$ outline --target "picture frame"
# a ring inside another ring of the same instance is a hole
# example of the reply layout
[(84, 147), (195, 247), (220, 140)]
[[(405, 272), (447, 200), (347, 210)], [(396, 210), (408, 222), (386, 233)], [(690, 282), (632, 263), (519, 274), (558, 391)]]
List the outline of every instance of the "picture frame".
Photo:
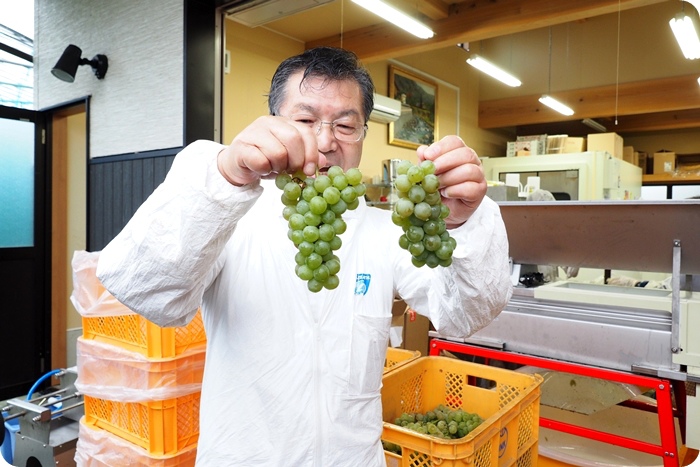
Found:
[(424, 144), (428, 145), (436, 141), (438, 124), (437, 113), (437, 104), (438, 88), (437, 83), (390, 64), (389, 71), (389, 96), (402, 102), (402, 110), (399, 119), (389, 124), (389, 144), (409, 148), (416, 148)]

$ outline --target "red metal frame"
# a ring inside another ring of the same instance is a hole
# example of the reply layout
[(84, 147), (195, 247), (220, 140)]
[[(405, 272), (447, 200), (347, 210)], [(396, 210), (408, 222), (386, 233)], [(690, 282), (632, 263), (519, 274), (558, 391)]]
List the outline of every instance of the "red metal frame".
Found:
[[(677, 467), (681, 464), (678, 455), (673, 406), (671, 397), (672, 385), (670, 380), (599, 368), (499, 350), (439, 339), (432, 339), (430, 343), (430, 355), (439, 355), (443, 350), (455, 353), (471, 355), (490, 359), (544, 368), (602, 379), (641, 386), (655, 389), (661, 444), (654, 444), (609, 433), (540, 417), (540, 426), (567, 433), (663, 457), (663, 467)], [(678, 415), (684, 417), (684, 412)]]

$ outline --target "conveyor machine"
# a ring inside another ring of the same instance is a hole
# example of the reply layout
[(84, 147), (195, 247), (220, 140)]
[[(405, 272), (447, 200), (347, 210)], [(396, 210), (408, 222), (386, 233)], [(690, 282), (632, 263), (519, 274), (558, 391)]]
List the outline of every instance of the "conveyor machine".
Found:
[(528, 265), (556, 265), (600, 269), (602, 274), (615, 270), (668, 273), (672, 284), (670, 290), (615, 286), (572, 281), (558, 281), (536, 287), (522, 287), (516, 279), (512, 298), (502, 313), (488, 326), (465, 340), (431, 332), (431, 355), (446, 351), (576, 374), (654, 389), (661, 441), (657, 444), (628, 439), (602, 432), (542, 418), (540, 426), (661, 456), (665, 467), (679, 466), (674, 418), (678, 420), (683, 443), (689, 448), (700, 449), (700, 400), (696, 395), (700, 375), (700, 200), (677, 201), (613, 201), (501, 202), (501, 210), (508, 233), (515, 277)]

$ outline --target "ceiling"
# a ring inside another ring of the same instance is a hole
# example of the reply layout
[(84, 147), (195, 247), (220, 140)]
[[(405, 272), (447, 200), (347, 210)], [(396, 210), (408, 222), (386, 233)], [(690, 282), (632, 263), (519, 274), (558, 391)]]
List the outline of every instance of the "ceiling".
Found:
[[(318, 45), (336, 45), (352, 50), (366, 63), (447, 48), (463, 42), (472, 43), (516, 35), (524, 32), (545, 29), (564, 24), (577, 24), (604, 15), (621, 15), (660, 7), (684, 10), (698, 17), (691, 4), (678, 0), (389, 0), (392, 4), (430, 26), (436, 33), (432, 39), (420, 40), (406, 33), (348, 0), (335, 0), (330, 3), (270, 22), (262, 26), (305, 43), (308, 48)], [(486, 128), (514, 128), (520, 135), (537, 133), (583, 135), (594, 131), (580, 123), (583, 118), (593, 118), (620, 133), (700, 127), (700, 94), (694, 77), (692, 81), (693, 90), (685, 87), (691, 85), (674, 83), (675, 95), (666, 98), (664, 75), (633, 84), (628, 90), (614, 81), (593, 87), (568, 91), (577, 104), (577, 116), (568, 119), (543, 109), (534, 97), (506, 94), (502, 97), (492, 96), (480, 106), (480, 126)], [(619, 114), (621, 90), (628, 99), (634, 99), (635, 106), (626, 114)], [(700, 61), (693, 71), (696, 76), (700, 74)], [(611, 99), (611, 88), (615, 93), (615, 99)], [(650, 49), (648, 53), (664, 53)]]

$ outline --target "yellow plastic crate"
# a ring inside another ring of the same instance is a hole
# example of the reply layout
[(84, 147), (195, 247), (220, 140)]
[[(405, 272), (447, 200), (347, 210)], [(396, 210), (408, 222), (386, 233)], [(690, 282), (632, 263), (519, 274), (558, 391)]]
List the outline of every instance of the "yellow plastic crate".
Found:
[(391, 347), (388, 346), (385, 361), (384, 370), (384, 374), (397, 368), (402, 365), (414, 360), (421, 356), (420, 351), (415, 351)]
[(137, 314), (131, 314), (107, 316), (82, 317), (83, 337), (110, 344), (129, 350), (137, 352), (149, 358), (168, 358), (178, 356), (191, 349), (202, 347), (206, 344), (206, 336), (200, 310), (186, 326), (176, 327), (161, 327)]
[(197, 443), (199, 435), (199, 423), (200, 391), (192, 394), (166, 400), (150, 402), (121, 402), (96, 398), (84, 394), (85, 423), (94, 427), (100, 428), (145, 449), (149, 454), (162, 456), (173, 455)]
[[(401, 456), (386, 453), (387, 466), (416, 467), (438, 466), (445, 467), (461, 466), (480, 467), (536, 467), (538, 454), (540, 388), (543, 378), (537, 374), (529, 375), (446, 357), (431, 356), (419, 358), (385, 374), (383, 378), (382, 396), (384, 425), (381, 439), (401, 446)], [(442, 439), (408, 430), (393, 423), (403, 413), (425, 413), (441, 404), (480, 415), (484, 422), (463, 439)]]

